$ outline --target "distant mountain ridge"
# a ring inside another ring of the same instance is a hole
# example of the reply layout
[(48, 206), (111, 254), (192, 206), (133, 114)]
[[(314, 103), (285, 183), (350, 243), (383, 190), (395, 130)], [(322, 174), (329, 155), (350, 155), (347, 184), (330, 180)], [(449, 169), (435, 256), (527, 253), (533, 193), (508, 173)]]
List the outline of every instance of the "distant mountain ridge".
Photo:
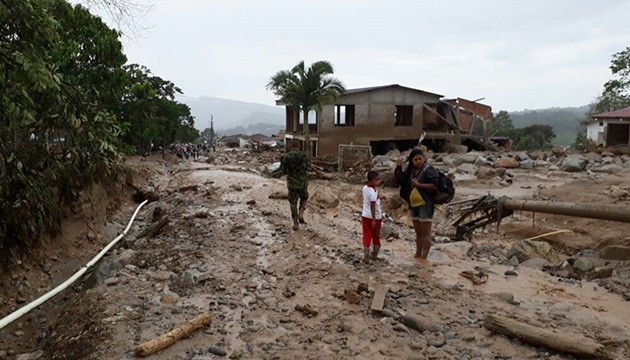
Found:
[(248, 102), (204, 96), (205, 97), (196, 98), (185, 96), (178, 96), (176, 100), (189, 106), (192, 114), (195, 118), (195, 127), (200, 130), (210, 127), (211, 114), (214, 121), (214, 127), (216, 132), (222, 134), (227, 130), (239, 127), (246, 129), (256, 124), (263, 123), (262, 127), (269, 127), (274, 125), (284, 129), (285, 117), (285, 111), (283, 107)]
[(553, 142), (555, 144), (569, 145), (573, 142), (578, 132), (582, 130), (580, 122), (586, 118), (586, 114), (589, 109), (588, 105), (577, 107), (551, 108), (530, 110), (528, 109), (521, 111), (509, 112), (510, 117), (515, 128), (520, 128), (536, 124), (543, 124), (552, 126), (556, 135), (556, 137)]

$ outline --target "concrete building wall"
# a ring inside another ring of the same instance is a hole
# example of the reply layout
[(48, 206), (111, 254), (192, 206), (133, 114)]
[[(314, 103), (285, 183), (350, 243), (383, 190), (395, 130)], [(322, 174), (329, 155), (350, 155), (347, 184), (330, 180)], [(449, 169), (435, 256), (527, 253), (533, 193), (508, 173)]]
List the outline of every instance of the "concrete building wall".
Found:
[[(423, 104), (436, 102), (440, 99), (439, 95), (397, 87), (386, 87), (369, 91), (346, 94), (337, 100), (336, 104), (324, 106), (320, 115), (318, 133), (319, 145), (318, 152), (320, 156), (338, 154), (338, 144), (370, 145), (370, 141), (381, 140), (400, 140), (417, 138), (421, 136), (423, 124)], [(354, 126), (335, 126), (335, 105), (355, 105), (355, 117)], [(398, 105), (413, 106), (412, 126), (395, 126), (395, 112)]]
[[(604, 143), (604, 139), (603, 139), (605, 127), (605, 123), (603, 122), (594, 122), (596, 123), (592, 123), (587, 126), (587, 139), (593, 142), (598, 145), (603, 145)], [(599, 124), (601, 123), (602, 125)]]

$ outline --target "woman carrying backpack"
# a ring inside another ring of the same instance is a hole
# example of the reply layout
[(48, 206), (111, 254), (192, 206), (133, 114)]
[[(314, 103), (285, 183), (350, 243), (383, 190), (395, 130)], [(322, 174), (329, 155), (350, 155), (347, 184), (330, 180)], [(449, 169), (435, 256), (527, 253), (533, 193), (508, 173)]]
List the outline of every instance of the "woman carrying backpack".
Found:
[(422, 150), (415, 149), (409, 154), (407, 168), (403, 171), (402, 167), (403, 161), (402, 157), (398, 158), (397, 165), (395, 169), (395, 175), (400, 187), (400, 196), (407, 201), (411, 213), (411, 217), (416, 235), (416, 252), (414, 257), (419, 258), (426, 259), (428, 255), (431, 245), (431, 229), (435, 206), (431, 200), (431, 194), (437, 190), (436, 184), (439, 182), (439, 175), (436, 169), (428, 163)]

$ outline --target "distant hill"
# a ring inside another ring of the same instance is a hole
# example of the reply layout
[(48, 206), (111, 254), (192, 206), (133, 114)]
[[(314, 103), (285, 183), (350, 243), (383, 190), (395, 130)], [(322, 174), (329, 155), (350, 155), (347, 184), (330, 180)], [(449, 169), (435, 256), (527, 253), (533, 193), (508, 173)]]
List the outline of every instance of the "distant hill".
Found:
[(285, 119), (285, 111), (283, 107), (232, 100), (212, 97), (204, 97), (196, 98), (185, 96), (178, 96), (176, 100), (186, 104), (191, 108), (192, 115), (195, 116), (195, 127), (200, 130), (210, 127), (210, 114), (213, 115), (215, 131), (223, 134), (222, 130), (228, 130), (239, 126), (246, 129), (251, 125), (262, 123), (266, 125), (274, 125), (284, 129)]
[(520, 128), (536, 124), (544, 124), (552, 126), (556, 135), (556, 139), (554, 139), (554, 144), (559, 144), (568, 145), (574, 142), (575, 137), (580, 129), (580, 122), (584, 119), (589, 108), (590, 107), (586, 105), (579, 107), (553, 108), (530, 110), (526, 110), (515, 112), (508, 112), (515, 128)]
[(238, 126), (233, 128), (217, 131), (220, 136), (227, 136), (240, 134), (247, 135), (261, 134), (269, 136), (276, 134), (280, 131), (285, 129), (285, 125), (281, 125), (266, 123), (258, 123), (254, 124), (251, 124), (247, 126)]

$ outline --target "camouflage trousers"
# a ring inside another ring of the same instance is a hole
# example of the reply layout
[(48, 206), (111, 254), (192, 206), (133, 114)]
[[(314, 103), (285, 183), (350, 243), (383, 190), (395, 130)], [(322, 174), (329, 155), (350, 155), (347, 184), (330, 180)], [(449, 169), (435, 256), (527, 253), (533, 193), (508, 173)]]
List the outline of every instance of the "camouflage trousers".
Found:
[(303, 187), (299, 188), (288, 188), (288, 198), (290, 205), (291, 212), (291, 216), (293, 219), (297, 219), (299, 214), (298, 211), (298, 198), (300, 202), (299, 207), (300, 211), (303, 211), (306, 205), (309, 196), (307, 187)]

